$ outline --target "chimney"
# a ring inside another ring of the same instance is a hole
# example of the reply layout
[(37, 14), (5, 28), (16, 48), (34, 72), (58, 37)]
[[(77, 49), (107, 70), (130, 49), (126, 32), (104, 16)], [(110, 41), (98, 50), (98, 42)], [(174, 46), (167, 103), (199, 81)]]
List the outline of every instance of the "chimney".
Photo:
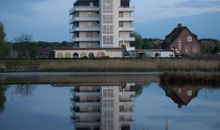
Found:
[(177, 28), (181, 28), (182, 26), (183, 25), (179, 23), (177, 26)]

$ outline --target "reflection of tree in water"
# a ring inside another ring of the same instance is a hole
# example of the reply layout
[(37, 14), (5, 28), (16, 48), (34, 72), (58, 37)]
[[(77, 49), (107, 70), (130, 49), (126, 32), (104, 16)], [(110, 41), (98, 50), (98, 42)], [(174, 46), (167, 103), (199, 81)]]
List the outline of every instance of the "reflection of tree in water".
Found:
[(30, 84), (23, 84), (21, 85), (17, 85), (15, 92), (16, 93), (17, 93), (23, 96), (29, 96), (33, 94), (33, 91), (35, 87)]
[(0, 112), (4, 111), (4, 105), (6, 101), (5, 93), (6, 89), (6, 86), (4, 86), (0, 85)]
[(140, 96), (142, 94), (143, 90), (143, 85), (141, 84), (137, 84), (134, 86), (135, 96)]

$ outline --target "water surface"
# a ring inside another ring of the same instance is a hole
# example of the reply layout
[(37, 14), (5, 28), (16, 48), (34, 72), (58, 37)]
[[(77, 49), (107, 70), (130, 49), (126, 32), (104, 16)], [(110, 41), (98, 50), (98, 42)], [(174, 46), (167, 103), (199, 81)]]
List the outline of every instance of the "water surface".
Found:
[(172, 130), (220, 130), (220, 89), (213, 89), (203, 86), (161, 86), (158, 81), (149, 81), (146, 83), (130, 82), (121, 82), (117, 81), (117, 83), (110, 82), (106, 81), (101, 83), (85, 83), (51, 84), (5, 84), (0, 86), (0, 130), (11, 130), (15, 129), (20, 130), (72, 130), (76, 129), (87, 130), (100, 129), (111, 130), (115, 129), (130, 130), (163, 130), (167, 129)]

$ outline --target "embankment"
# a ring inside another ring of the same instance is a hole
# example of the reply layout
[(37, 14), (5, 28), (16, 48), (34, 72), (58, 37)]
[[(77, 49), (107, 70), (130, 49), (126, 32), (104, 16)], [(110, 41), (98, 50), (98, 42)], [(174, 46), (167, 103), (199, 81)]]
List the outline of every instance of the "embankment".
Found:
[(158, 72), (173, 71), (202, 72), (220, 72), (220, 60), (201, 60), (179, 59), (148, 59), (150, 60), (144, 59), (29, 59), (31, 60), (23, 59), (9, 59), (5, 60), (0, 60), (0, 71), (3, 72)]

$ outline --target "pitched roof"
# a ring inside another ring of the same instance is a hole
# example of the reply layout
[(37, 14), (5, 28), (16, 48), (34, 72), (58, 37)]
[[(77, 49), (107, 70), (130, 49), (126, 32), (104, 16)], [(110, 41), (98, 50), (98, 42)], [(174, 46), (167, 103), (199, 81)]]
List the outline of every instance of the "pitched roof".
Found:
[(176, 41), (176, 38), (180, 35), (183, 30), (187, 30), (193, 37), (197, 37), (197, 35), (191, 32), (186, 26), (182, 26), (181, 24), (178, 24), (177, 27), (172, 30), (170, 34), (166, 36), (165, 43), (172, 43), (175, 39)]
[(164, 91), (166, 92), (166, 96), (170, 97), (177, 105), (178, 103), (178, 107), (180, 107), (181, 109), (182, 105), (183, 105), (187, 106), (190, 101), (194, 98), (197, 97), (198, 93), (200, 89), (201, 88), (196, 88), (194, 92), (193, 90), (192, 96), (187, 97), (180, 94), (173, 88), (169, 88), (163, 87)]

